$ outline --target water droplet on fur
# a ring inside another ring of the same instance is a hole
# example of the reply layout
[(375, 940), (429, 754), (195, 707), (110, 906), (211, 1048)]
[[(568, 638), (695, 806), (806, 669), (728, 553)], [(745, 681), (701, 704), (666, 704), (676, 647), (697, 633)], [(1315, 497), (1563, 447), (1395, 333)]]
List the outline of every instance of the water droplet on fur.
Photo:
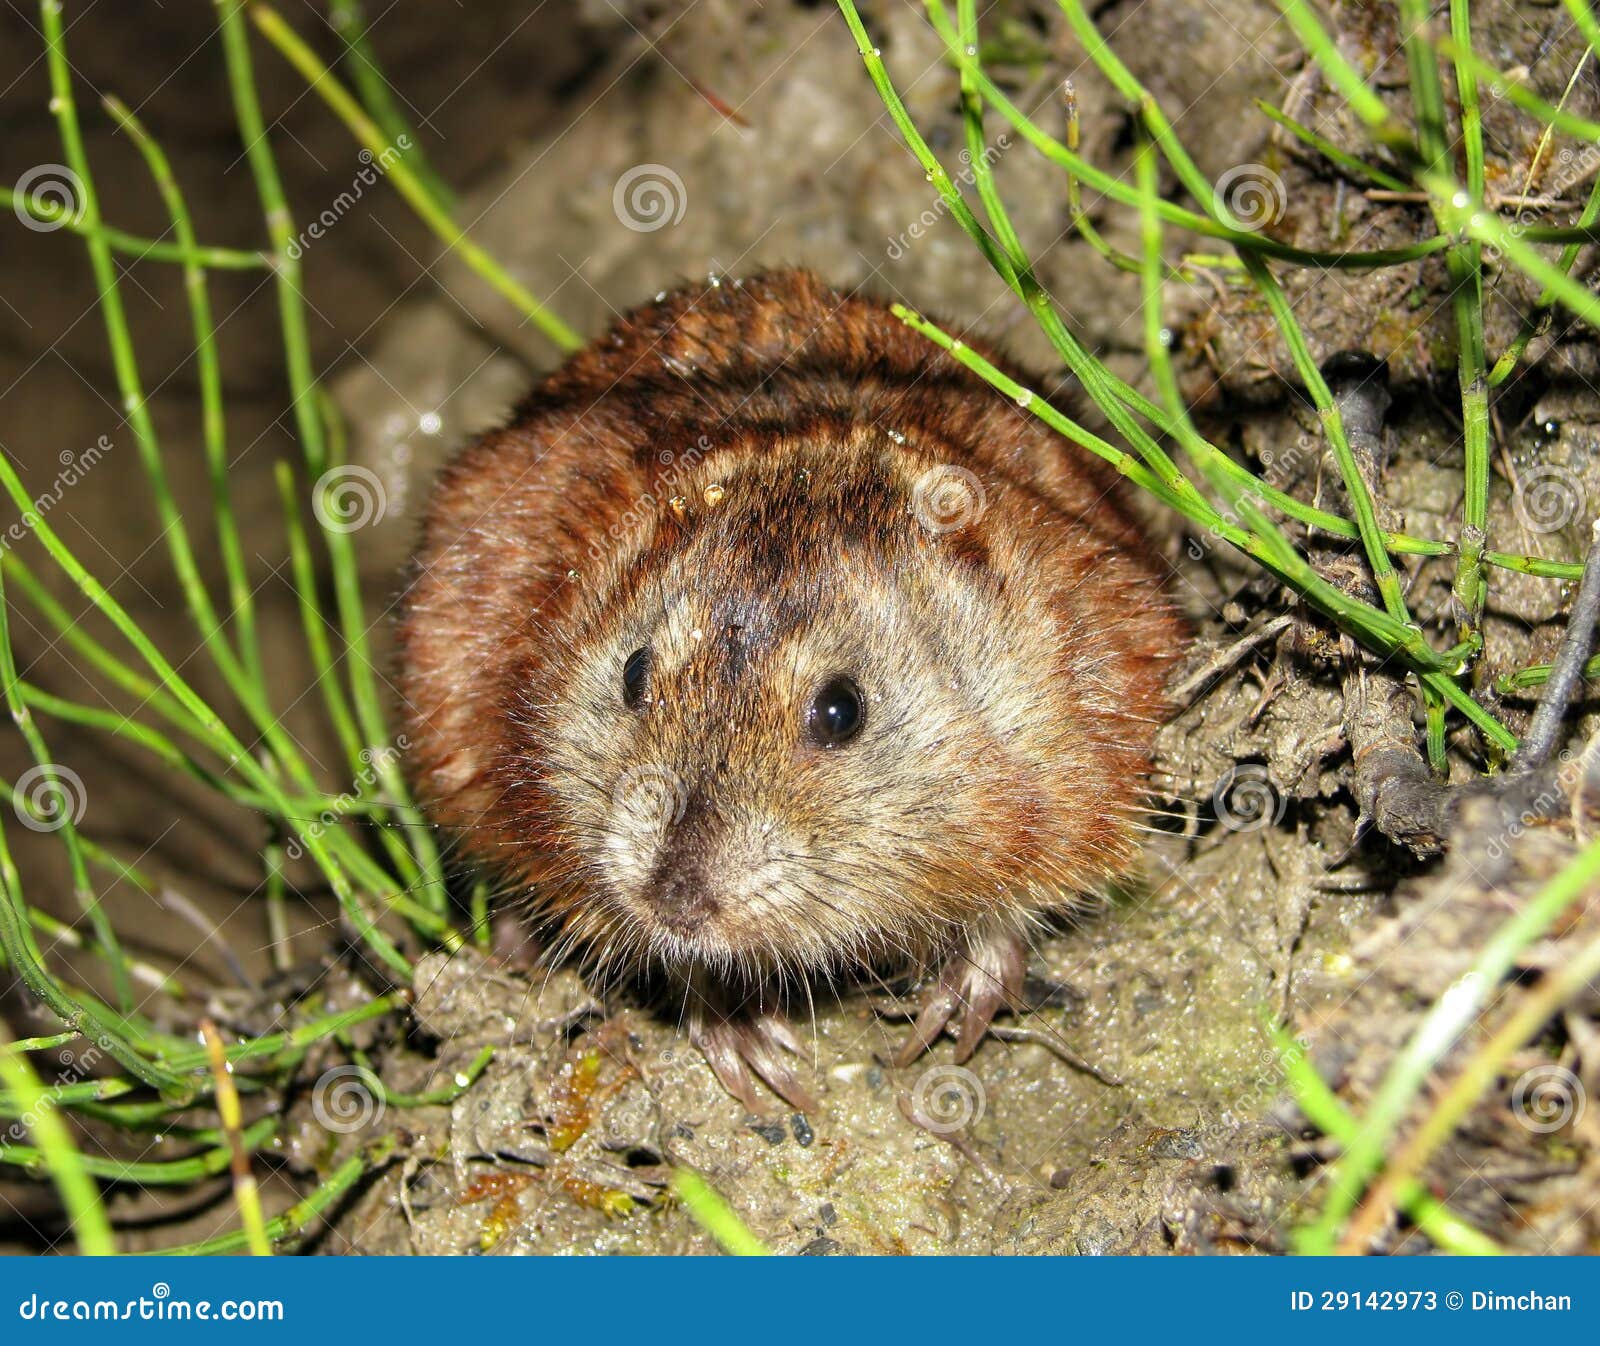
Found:
[(886, 432), (889, 438), (897, 444), (903, 445), (906, 441), (906, 437), (903, 432), (892, 429)]
[(699, 642), (703, 640), (704, 634), (701, 628), (696, 627), (691, 630), (689, 634), (692, 641)]
[(704, 487), (703, 497), (706, 504), (711, 507), (717, 506), (725, 498), (726, 492), (724, 487), (716, 482)]
[(720, 278), (714, 271), (708, 274), (708, 283), (713, 288), (720, 288), (722, 282)]
[(801, 467), (796, 474), (796, 478), (800, 485), (804, 487), (809, 486), (812, 475), (809, 469)]
[(675, 516), (681, 520), (687, 515), (687, 501), (682, 495), (669, 498), (669, 507)]
[(570, 580), (578, 580), (580, 573), (576, 568), (567, 570), (567, 578)]

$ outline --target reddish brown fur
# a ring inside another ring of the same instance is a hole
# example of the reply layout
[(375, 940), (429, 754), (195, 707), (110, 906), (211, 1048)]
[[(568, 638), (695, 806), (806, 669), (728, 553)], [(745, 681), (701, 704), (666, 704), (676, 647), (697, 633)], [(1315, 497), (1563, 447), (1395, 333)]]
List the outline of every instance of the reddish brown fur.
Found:
[[(654, 969), (703, 994), (888, 960), (913, 962), (1015, 938), (1022, 924), (1131, 863), (1133, 816), (1180, 629), (1113, 470), (1069, 446), (867, 298), (840, 296), (803, 271), (689, 288), (634, 313), (544, 381), (507, 426), (470, 445), (440, 478), (400, 630), (402, 686), (418, 784), (437, 821), (457, 831), (463, 851), (533, 897), (537, 913), (596, 960), (633, 974)], [(859, 742), (820, 750), (804, 736), (804, 710), (820, 676), (843, 672), (862, 685), (868, 714)], [(959, 504), (977, 500), (951, 468), (976, 477), (982, 510), (952, 529), (931, 528), (918, 482), (953, 479)], [(621, 702), (621, 664), (636, 645), (658, 651), (645, 710)], [(676, 792), (658, 826), (627, 792), (641, 769), (671, 775)]]

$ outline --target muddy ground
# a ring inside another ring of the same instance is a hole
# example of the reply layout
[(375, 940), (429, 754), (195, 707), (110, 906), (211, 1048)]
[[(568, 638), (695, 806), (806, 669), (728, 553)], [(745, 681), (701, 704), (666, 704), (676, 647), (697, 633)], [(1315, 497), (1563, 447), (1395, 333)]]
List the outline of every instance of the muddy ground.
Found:
[[(1581, 815), (1423, 863), (1357, 826), (1340, 685), (1354, 653), (1229, 551), (1153, 516), (1150, 527), (1196, 630), (1184, 710), (1162, 734), (1142, 873), (1034, 953), (1042, 1006), (958, 1071), (944, 1043), (913, 1068), (887, 1065), (904, 1023), (885, 999), (821, 1003), (807, 1034), (823, 1106), (815, 1116), (751, 1116), (720, 1092), (674, 1026), (626, 1004), (596, 1004), (576, 976), (429, 954), (418, 964), (414, 1021), (365, 1041), (391, 1089), (419, 1093), (451, 1079), (487, 1044), (497, 1052), (485, 1076), (449, 1107), (385, 1108), (363, 1094), (329, 1120), (331, 1051), (306, 1063), (268, 1194), (281, 1207), (362, 1141), (401, 1128), (398, 1156), (305, 1240), (317, 1252), (711, 1251), (714, 1246), (662, 1187), (671, 1164), (699, 1169), (774, 1249), (796, 1253), (1283, 1251), (1334, 1153), (1289, 1104), (1266, 1024), (1281, 1024), (1358, 1109), (1399, 1044), (1499, 922), (1572, 850)], [(583, 333), (682, 278), (796, 262), (991, 331), (1068, 395), (1047, 347), (942, 210), (889, 124), (831, 4), (693, 4), (395, 5), (375, 23), (375, 44), (476, 235)], [(385, 483), (384, 515), (356, 536), (377, 613), (391, 602), (431, 472), (456, 443), (494, 421), (553, 357), (550, 345), (434, 246), (391, 194), (375, 188), (305, 253), (318, 359), (351, 424), (353, 455)], [(1099, 27), (1170, 112), (1208, 175), (1259, 165), (1284, 188), (1267, 228), (1305, 246), (1370, 247), (1414, 241), (1432, 229), (1418, 205), (1374, 200), (1272, 133), (1251, 102), (1265, 97), (1353, 150), (1361, 137), (1266, 3), (1165, 1), (1102, 7)], [(124, 891), (105, 899), (148, 957), (178, 966), (213, 1008), (260, 1030), (312, 985), (330, 1007), (366, 994), (336, 948), (328, 902), (313, 890), (296, 908), (295, 977), (261, 992), (268, 940), (257, 896), (254, 821), (173, 786), (132, 755), (55, 731), (52, 742), (90, 786), (89, 834), (129, 850), (188, 901), (160, 910)], [(142, 621), (180, 653), (191, 646), (118, 412), (81, 253), (65, 236), (12, 230), (0, 255), (0, 293), (14, 316), (0, 342), (0, 441), (45, 484), (61, 451), (109, 435), (114, 447), (51, 519)], [(1451, 537), (1460, 510), (1460, 427), (1444, 266), (1429, 262), (1379, 272), (1287, 277), (1316, 356), (1367, 350), (1387, 360), (1393, 391), (1382, 494), (1399, 527)], [(1429, 1187), (1513, 1250), (1575, 1252), (1600, 1247), (1596, 1112), (1580, 1106), (1556, 1129), (1530, 1128), (1512, 1098), (1523, 1072), (1561, 1063), (1595, 1088), (1592, 1006), (1579, 1006), (1514, 1064), (1428, 1171)], [(204, 3), (132, 15), (126, 7), (91, 8), (71, 31), (74, 65), (88, 85), (125, 96), (169, 146), (209, 240), (244, 245), (259, 236)], [(1579, 556), (1600, 483), (1594, 341), (1559, 324), (1496, 399), (1491, 535), (1503, 550)], [(1186, 386), (1209, 430), (1286, 488), (1337, 509), (1336, 478), (1267, 316), (1215, 273), (1170, 296)], [(1136, 279), (1105, 264), (1069, 231), (1061, 178), (1024, 146), (998, 157), (999, 184), (1077, 330), (1127, 378), (1143, 374)], [(293, 452), (270, 292), (258, 280), (219, 280), (234, 474), (243, 499), (272, 497), (271, 462)], [(994, 69), (1017, 102), (1054, 126), (1060, 80), (1075, 80), (1090, 157), (1125, 169), (1131, 123), (1047, 4), (996, 6)], [(159, 422), (175, 447), (181, 498), (202, 510), (193, 365), (174, 276), (142, 265), (128, 284)], [(306, 218), (345, 191), (362, 166), (343, 131), (265, 49), (257, 56), (292, 200)], [(245, 511), (246, 538), (293, 731), (335, 773), (338, 755), (310, 699), (273, 511)], [(949, 159), (962, 143), (953, 77), (916, 5), (863, 6), (914, 117)], [(12, 0), (0, 12), (6, 181), (57, 157), (28, 5)], [(1583, 52), (1557, 6), (1476, 5), (1484, 55), (1557, 99)], [(1569, 595), (1556, 583), (1495, 572), (1480, 682), (1550, 655)], [(112, 1198), (135, 1238), (157, 1247), (230, 1227), (222, 1182), (163, 1201), (130, 1189)], [(1533, 125), (1493, 99), (1487, 107), (1492, 188), (1582, 194), (1587, 178), (1553, 185), (1567, 161), (1535, 160)], [(111, 216), (131, 228), (160, 228), (128, 146), (89, 116)], [(1342, 45), (1387, 92), (1405, 84), (1384, 6), (1338, 8)], [(683, 191), (660, 228), (629, 228), (613, 204), (618, 182), (639, 164), (670, 167)], [(0, 1239), (48, 1247), (59, 1232), (46, 1186), (1, 1179)], [(1452, 626), (1447, 562), (1408, 566), (1408, 600), (1438, 645)], [(1554, 464), (1582, 498), (1555, 529), (1529, 513), (1527, 479)], [(1532, 293), (1499, 275), (1487, 309), (1490, 351), (1503, 349)], [(66, 911), (55, 848), (36, 844), (22, 856), (36, 902)], [(83, 679), (26, 626), (17, 636), (45, 683), (82, 695)], [(1425, 1252), (1427, 1240), (1391, 1221), (1372, 1246)], [(1137, 246), (1125, 213), (1095, 209), (1113, 244)], [(40, 1031), (15, 993), (2, 1004), (11, 1031)], [(1568, 106), (1594, 116), (1600, 96), (1586, 71)], [(1534, 949), (1508, 1004), (1561, 949)], [(1451, 759), (1458, 779), (1483, 766), (1464, 737)], [(1528, 705), (1488, 700), (1517, 729)]]

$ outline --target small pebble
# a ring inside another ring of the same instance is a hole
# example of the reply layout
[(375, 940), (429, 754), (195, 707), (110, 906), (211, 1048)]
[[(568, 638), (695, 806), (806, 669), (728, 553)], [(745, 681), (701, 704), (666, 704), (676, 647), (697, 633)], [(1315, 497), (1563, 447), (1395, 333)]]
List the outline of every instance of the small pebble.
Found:
[(747, 1126), (771, 1145), (781, 1144), (787, 1137), (788, 1133), (782, 1122), (776, 1120), (756, 1117), (752, 1115), (747, 1122)]

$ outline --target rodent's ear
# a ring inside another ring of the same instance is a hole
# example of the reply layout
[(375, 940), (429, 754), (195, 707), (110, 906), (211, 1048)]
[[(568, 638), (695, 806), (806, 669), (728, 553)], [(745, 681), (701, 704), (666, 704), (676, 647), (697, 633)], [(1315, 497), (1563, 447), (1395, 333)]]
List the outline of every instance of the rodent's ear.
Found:
[(599, 406), (585, 414), (553, 407), (476, 441), (445, 468), (432, 499), (398, 628), (400, 688), (419, 786), (445, 816), (477, 812), (495, 764), (528, 727), (515, 719), (531, 685), (548, 682), (549, 664), (571, 655), (574, 636), (562, 634), (563, 619), (583, 597), (586, 588), (607, 578), (598, 571), (626, 526), (623, 515), (645, 492), (627, 435), (616, 434), (617, 411)]

